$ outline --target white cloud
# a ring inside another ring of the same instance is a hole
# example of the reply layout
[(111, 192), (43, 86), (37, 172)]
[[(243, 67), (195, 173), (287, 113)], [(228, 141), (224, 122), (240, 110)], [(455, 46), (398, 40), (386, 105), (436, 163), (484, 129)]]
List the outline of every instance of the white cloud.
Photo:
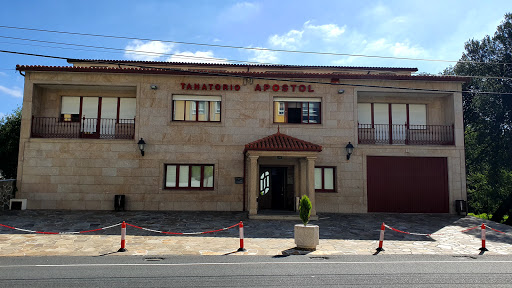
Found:
[(12, 96), (16, 98), (23, 98), (23, 90), (20, 88), (16, 87), (12, 88), (8, 88), (0, 85), (0, 92)]
[(372, 18), (379, 17), (387, 17), (391, 14), (391, 10), (386, 6), (381, 3), (378, 4), (363, 11), (362, 14), (363, 15), (366, 17)]
[[(249, 61), (258, 62), (258, 63), (267, 64), (276, 64), (278, 61), (277, 53), (272, 51), (264, 50), (252, 50), (254, 54), (254, 56), (249, 59)], [(262, 48), (260, 47), (255, 47), (258, 48)]]
[(171, 52), (175, 44), (169, 43), (164, 43), (160, 41), (150, 41), (146, 42), (138, 40), (134, 40), (125, 47), (125, 57), (135, 60), (144, 61), (160, 61), (158, 60), (166, 55), (163, 55)]
[(271, 46), (291, 50), (295, 50), (311, 42), (318, 43), (318, 41), (323, 41), (328, 42), (339, 41), (341, 37), (345, 32), (347, 26), (340, 27), (335, 24), (314, 25), (309, 21), (304, 23), (302, 30), (291, 30), (284, 34), (280, 35), (275, 34), (269, 37), (268, 41)]
[(4, 72), (0, 72), (0, 76), (6, 76), (8, 75)]
[(1, 112), (0, 113), (0, 119), (4, 118), (6, 115), (5, 113)]
[(324, 39), (324, 40), (329, 41), (335, 40), (339, 37), (345, 32), (346, 26), (340, 27), (335, 24), (330, 24), (318, 25), (318, 26), (310, 24), (310, 21), (306, 21), (304, 25), (304, 30), (309, 32), (315, 35), (318, 35)]
[(237, 12), (251, 10), (259, 10), (259, 6), (257, 3), (243, 2), (238, 2), (230, 8), (232, 11), (233, 12)]
[(202, 51), (192, 52), (186, 51), (184, 52), (177, 52), (173, 55), (167, 59), (167, 61), (174, 62), (180, 62), (203, 63), (227, 63), (227, 59), (223, 58), (218, 58), (214, 57), (213, 51)]
[[(379, 56), (385, 56), (407, 58), (430, 58), (430, 53), (425, 49), (418, 45), (413, 45), (407, 40), (400, 42), (393, 42), (384, 38), (383, 38), (369, 42), (364, 40), (358, 45), (354, 45), (349, 48), (353, 50), (352, 54)], [(368, 58), (358, 57), (345, 57), (342, 59), (336, 60), (331, 63), (334, 65), (354, 65), (356, 62), (358, 66), (371, 65), (371, 66), (390, 65), (382, 63), (389, 63), (387, 59)]]
[(417, 45), (414, 46), (409, 43), (409, 41), (392, 43), (386, 39), (382, 38), (375, 41), (371, 42), (366, 45), (362, 51), (362, 54), (373, 55), (391, 56), (398, 57), (425, 57), (426, 50), (421, 47)]
[(248, 2), (239, 2), (224, 10), (224, 12), (219, 14), (218, 18), (222, 21), (235, 22), (246, 22), (250, 21), (258, 15), (261, 10), (260, 4), (256, 3)]
[(284, 48), (289, 49), (297, 49), (297, 47), (301, 45), (302, 36), (304, 31), (292, 30), (281, 36), (279, 35), (274, 35), (269, 38), (269, 42), (272, 46)]

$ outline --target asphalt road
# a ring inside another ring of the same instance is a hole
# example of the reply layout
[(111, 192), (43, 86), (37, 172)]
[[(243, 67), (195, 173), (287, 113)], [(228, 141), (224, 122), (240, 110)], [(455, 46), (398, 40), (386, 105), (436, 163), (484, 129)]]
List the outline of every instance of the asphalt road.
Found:
[(152, 257), (120, 256), (86, 257), (0, 257), (0, 287), (314, 287), (336, 286), (340, 287), (512, 287), (512, 256), (422, 256), (410, 255), (342, 256), (315, 257), (306, 255), (282, 257), (250, 256), (186, 256)]

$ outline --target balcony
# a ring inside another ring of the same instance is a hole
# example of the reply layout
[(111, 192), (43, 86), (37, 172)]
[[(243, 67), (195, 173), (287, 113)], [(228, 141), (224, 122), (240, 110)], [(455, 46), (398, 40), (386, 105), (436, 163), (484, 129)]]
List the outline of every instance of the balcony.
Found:
[(431, 125), (383, 124), (359, 124), (358, 129), (358, 144), (372, 144), (391, 145), (395, 144), (400, 145), (454, 145), (454, 125)]
[(104, 139), (134, 139), (135, 129), (135, 119), (82, 118), (71, 119), (74, 121), (63, 121), (64, 119), (57, 117), (32, 117), (31, 137), (36, 138), (81, 138)]

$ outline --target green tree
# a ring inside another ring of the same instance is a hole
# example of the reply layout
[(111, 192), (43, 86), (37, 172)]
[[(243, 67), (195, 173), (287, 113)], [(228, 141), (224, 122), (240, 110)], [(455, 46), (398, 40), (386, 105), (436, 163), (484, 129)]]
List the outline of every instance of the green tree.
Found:
[(10, 114), (4, 117), (0, 118), (0, 168), (3, 172), (3, 176), (8, 179), (16, 179), (17, 173), (18, 156), (20, 135), (21, 119), (21, 108), (18, 107)]
[(305, 196), (302, 196), (299, 202), (299, 216), (305, 227), (308, 223), (310, 219), (312, 204), (308, 196), (304, 195)]
[[(511, 194), (512, 152), (511, 146), (512, 140), (512, 94), (505, 93), (512, 93), (512, 14), (508, 12), (492, 37), (487, 36), (480, 40), (469, 40), (465, 45), (465, 51), (457, 64), (453, 67), (446, 69), (444, 73), (462, 76), (475, 76), (463, 85), (463, 95), (463, 102), (465, 133), (466, 163), (467, 180), (469, 207), (476, 213), (492, 213)], [(490, 91), (498, 93), (482, 93)]]

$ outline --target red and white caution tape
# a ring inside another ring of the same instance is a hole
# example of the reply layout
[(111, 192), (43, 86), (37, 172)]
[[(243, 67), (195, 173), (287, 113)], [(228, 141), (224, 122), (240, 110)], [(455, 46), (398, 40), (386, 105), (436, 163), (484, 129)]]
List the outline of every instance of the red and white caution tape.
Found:
[(485, 225), (486, 227), (492, 229), (492, 230), (503, 234), (507, 234), (506, 233), (493, 228), (487, 225)]
[(31, 233), (44, 234), (54, 234), (52, 235), (61, 234), (79, 234), (88, 233), (96, 231), (105, 230), (121, 225), (123, 223), (119, 223), (113, 225), (96, 229), (82, 231), (66, 232), (48, 232), (31, 230), (14, 227), (2, 224), (0, 224), (0, 226), (15, 230)]
[(405, 234), (412, 235), (425, 236), (440, 235), (444, 235), (442, 234), (433, 233), (431, 234), (417, 233), (402, 231), (395, 228), (391, 227), (386, 224), (384, 224), (385, 227), (393, 231)]
[(474, 229), (481, 228), (480, 226), (481, 225), (477, 226), (460, 231), (462, 232), (466, 232)]
[(142, 227), (127, 223), (126, 224), (126, 225), (139, 229), (148, 231), (156, 233), (166, 234), (175, 235), (198, 235), (211, 233), (223, 231), (239, 226), (240, 224), (238, 223), (228, 227), (215, 230), (208, 231), (202, 232), (171, 232), (156, 230)]
[[(384, 226), (389, 229), (393, 231), (405, 234), (412, 235), (427, 236), (438, 235), (442, 235), (444, 234), (432, 233), (433, 234), (416, 233), (398, 230), (398, 229), (391, 227), (384, 223)], [(467, 232), (475, 229), (482, 228), (481, 225), (480, 225), (473, 227), (460, 231), (461, 232)], [(493, 228), (487, 225), (483, 224), (486, 228), (488, 228), (500, 233), (506, 234), (506, 233)]]

